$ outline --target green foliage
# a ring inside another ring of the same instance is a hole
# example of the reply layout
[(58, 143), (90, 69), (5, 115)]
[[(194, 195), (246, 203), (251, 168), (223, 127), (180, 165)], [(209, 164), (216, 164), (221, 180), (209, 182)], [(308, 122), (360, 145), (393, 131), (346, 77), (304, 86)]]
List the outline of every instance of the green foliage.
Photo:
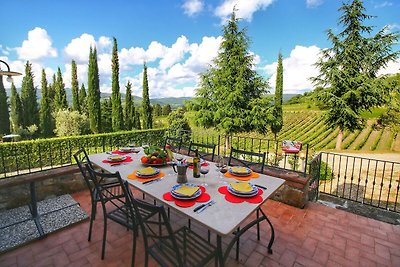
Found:
[[(264, 105), (260, 107), (254, 107), (261, 102), (255, 100), (262, 98), (267, 92), (268, 84), (254, 69), (254, 56), (248, 52), (249, 43), (249, 39), (246, 34), (246, 29), (238, 29), (238, 21), (234, 10), (228, 23), (223, 26), (223, 40), (220, 47), (219, 53), (208, 70), (201, 74), (199, 88), (195, 95), (198, 97), (193, 100), (193, 109), (197, 110), (196, 119), (197, 124), (204, 127), (215, 127), (227, 134), (231, 134), (244, 131), (261, 130), (267, 128), (264, 111), (268, 108), (269, 105)], [(251, 115), (260, 116), (264, 116), (255, 118)]]
[(97, 133), (101, 132), (101, 116), (100, 95), (99, 74), (97, 60), (97, 52), (96, 48), (92, 49), (90, 46), (89, 60), (88, 71), (88, 90), (87, 103), (88, 111), (90, 126), (92, 133)]
[(125, 112), (124, 110), (125, 118), (124, 116), (125, 125), (125, 129), (130, 130), (132, 130), (134, 126), (135, 112), (134, 102), (133, 101), (131, 87), (132, 85), (130, 81), (128, 81), (126, 87), (125, 107)]
[(43, 69), (42, 68), (41, 87), (42, 95), (41, 99), (40, 110), (40, 129), (43, 137), (48, 137), (53, 135), (53, 128), (54, 130), (53, 121), (54, 121), (52, 116), (51, 103), (52, 100), (49, 97), (48, 89), (45, 70)]
[(121, 103), (121, 97), (119, 83), (119, 61), (118, 56), (117, 41), (115, 37), (113, 38), (112, 61), (112, 92), (111, 96), (112, 108), (112, 127), (113, 131), (119, 131), (124, 129), (123, 115), (123, 111)]
[(39, 171), (44, 168), (54, 168), (71, 164), (75, 164), (73, 158), (73, 153), (84, 146), (88, 153), (98, 153), (113, 150), (131, 143), (155, 145), (162, 146), (164, 141), (165, 129), (158, 130), (126, 131), (121, 132), (96, 134), (66, 137), (49, 138), (7, 143), (0, 143), (0, 154), (3, 160), (0, 161), (0, 177), (3, 178), (5, 177), (4, 173), (7, 173), (7, 177), (17, 175), (16, 170), (29, 170), (32, 172)]
[(162, 115), (166, 116), (170, 114), (172, 111), (171, 105), (167, 104), (168, 105), (164, 105), (162, 108)]
[(60, 68), (58, 66), (57, 75), (57, 79), (55, 85), (55, 100), (54, 98), (55, 104), (55, 111), (61, 110), (62, 109), (66, 109), (68, 108), (68, 104), (66, 96), (65, 85), (63, 82), (63, 80)]
[(387, 89), (387, 94), (385, 94), (385, 100), (387, 107), (387, 111), (382, 113), (379, 118), (378, 123), (384, 126), (388, 126), (392, 128), (396, 131), (400, 131), (400, 73), (386, 77), (381, 78), (380, 80), (384, 85)]
[(170, 113), (167, 118), (169, 126), (169, 128), (173, 131), (174, 131), (173, 135), (179, 135), (182, 131), (185, 132), (191, 132), (191, 128), (188, 121), (185, 116), (185, 113), (182, 108), (178, 108), (178, 109)]
[(140, 112), (137, 110), (135, 110), (135, 115), (133, 125), (134, 123), (134, 128), (140, 130), (141, 128)]
[(79, 93), (79, 87), (77, 73), (77, 66), (75, 60), (72, 60), (71, 67), (71, 81), (72, 99), (72, 110), (74, 110), (80, 112)]
[(358, 0), (354, 0), (349, 4), (344, 4), (339, 10), (342, 14), (337, 25), (343, 26), (344, 30), (336, 36), (330, 28), (328, 31), (328, 38), (332, 43), (334, 47), (323, 50), (320, 59), (316, 64), (321, 74), (317, 77), (313, 78), (314, 85), (325, 87), (319, 94), (320, 100), (324, 102), (328, 109), (326, 113), (326, 123), (333, 128), (339, 127), (341, 132), (346, 129), (353, 131), (361, 128), (364, 122), (359, 113), (364, 110), (368, 110), (372, 107), (382, 104), (383, 100), (382, 94), (384, 89), (381, 84), (376, 82), (377, 71), (382, 67), (386, 66), (388, 62), (396, 58), (399, 52), (392, 52), (391, 47), (398, 40), (398, 35), (392, 33), (388, 33), (386, 28), (379, 31), (375, 36), (365, 38), (364, 34), (370, 34), (373, 27), (363, 25), (364, 21), (373, 17), (364, 13), (365, 9), (362, 2)]
[(156, 105), (155, 103), (154, 110), (154, 116), (155, 116), (157, 117), (162, 115), (162, 109), (161, 105), (157, 103)]
[(144, 65), (143, 78), (143, 89), (142, 96), (143, 100), (142, 100), (143, 120), (143, 129), (152, 129), (152, 108), (150, 105), (149, 92), (147, 74), (147, 67), (145, 63)]
[(101, 113), (102, 119), (101, 117), (102, 125), (102, 131), (105, 132), (113, 132), (112, 125), (112, 115), (111, 117), (112, 111), (112, 103), (110, 98), (106, 98), (101, 100)]
[(64, 110), (60, 110), (55, 113), (55, 119), (56, 125), (55, 132), (58, 137), (64, 136), (74, 136), (87, 133), (89, 128), (89, 124), (86, 115), (82, 115), (77, 111), (70, 111), (66, 109)]
[(19, 95), (14, 84), (15, 83), (12, 83), (11, 88), (10, 109), (10, 114), (11, 128), (14, 133), (16, 133), (22, 126), (22, 116), (23, 112), (21, 100)]
[(322, 181), (330, 180), (334, 179), (334, 176), (332, 168), (325, 162), (323, 160), (321, 163), (320, 169), (320, 173), (319, 180), (324, 180)]
[(36, 88), (34, 87), (32, 69), (31, 64), (28, 60), (25, 66), (25, 75), (23, 78), (21, 87), (21, 91), (22, 115), (22, 126), (25, 128), (29, 126), (34, 124), (39, 126), (39, 112), (38, 108), (37, 99)]
[(283, 72), (282, 55), (283, 54), (279, 53), (278, 58), (277, 75), (276, 79), (275, 96), (274, 102), (273, 115), (272, 113), (273, 118), (271, 122), (271, 130), (275, 136), (275, 140), (277, 138), (277, 134), (279, 133), (283, 126), (283, 113), (282, 109), (283, 95)]
[(9, 112), (8, 108), (7, 97), (3, 82), (3, 76), (0, 75), (0, 122), (0, 135), (2, 134), (6, 134), (10, 133), (10, 127)]

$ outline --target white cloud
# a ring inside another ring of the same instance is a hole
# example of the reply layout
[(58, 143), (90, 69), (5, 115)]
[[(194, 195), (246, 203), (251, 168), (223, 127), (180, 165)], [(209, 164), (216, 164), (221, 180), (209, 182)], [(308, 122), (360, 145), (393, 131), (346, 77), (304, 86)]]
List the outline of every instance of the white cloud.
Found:
[(188, 51), (190, 46), (188, 40), (185, 36), (181, 35), (171, 47), (167, 49), (165, 54), (161, 60), (160, 63), (160, 68), (163, 69), (170, 67), (177, 62), (178, 62), (183, 58), (184, 54)]
[(390, 61), (385, 68), (383, 68), (378, 71), (378, 75), (392, 74), (399, 73), (400, 71), (400, 58), (396, 58), (398, 59), (394, 61)]
[(382, 8), (389, 7), (393, 5), (393, 3), (389, 1), (383, 1), (385, 2), (377, 3), (373, 6), (375, 7), (373, 8)]
[(312, 8), (322, 5), (323, 1), (324, 0), (306, 0), (307, 7)]
[(184, 8), (184, 13), (189, 16), (192, 16), (202, 11), (203, 10), (204, 4), (202, 0), (185, 0), (184, 4), (182, 6), (183, 10)]
[(103, 53), (110, 53), (112, 48), (112, 42), (109, 37), (101, 36), (96, 43), (94, 36), (86, 33), (83, 33), (80, 37), (72, 39), (70, 43), (64, 48), (64, 53), (68, 61), (74, 60), (78, 63), (87, 63), (89, 58), (90, 46), (96, 46), (97, 52), (98, 54)]
[(272, 4), (274, 0), (224, 0), (222, 4), (218, 6), (215, 10), (215, 15), (221, 18), (222, 21), (225, 21), (231, 14), (235, 5), (238, 10), (236, 14), (238, 18), (241, 18), (251, 22), (253, 13), (261, 9), (263, 10)]
[[(283, 59), (283, 67), (284, 71), (283, 76), (283, 85), (284, 93), (303, 93), (304, 91), (308, 91), (314, 87), (308, 78), (317, 76), (319, 72), (318, 71), (313, 64), (318, 60), (319, 56), (320, 48), (316, 46), (305, 47), (303, 46), (297, 45), (291, 52), (289, 57)], [(274, 90), (275, 88), (276, 74), (277, 62), (272, 63), (264, 67), (267, 73), (271, 75), (270, 84)]]
[(22, 46), (16, 48), (19, 59), (26, 60), (40, 60), (49, 57), (57, 57), (57, 50), (52, 47), (52, 41), (48, 34), (46, 30), (41, 28), (37, 27), (36, 28), (28, 32), (28, 39), (23, 41)]

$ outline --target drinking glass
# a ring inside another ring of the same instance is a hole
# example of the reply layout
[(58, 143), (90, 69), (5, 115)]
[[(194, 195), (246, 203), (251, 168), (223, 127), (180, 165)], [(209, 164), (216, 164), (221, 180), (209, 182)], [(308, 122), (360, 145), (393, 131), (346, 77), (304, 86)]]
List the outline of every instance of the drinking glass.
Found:
[(228, 183), (227, 182), (223, 180), (223, 176), (222, 174), (226, 172), (226, 162), (223, 156), (217, 156), (216, 162), (215, 164), (217, 168), (217, 171), (219, 171), (219, 176), (220, 180), (219, 183), (224, 184)]
[(202, 184), (201, 184), (202, 186), (206, 187), (209, 185), (206, 183), (205, 176), (209, 171), (209, 167), (207, 166), (201, 166), (200, 171), (201, 174), (203, 174), (203, 179), (204, 179)]

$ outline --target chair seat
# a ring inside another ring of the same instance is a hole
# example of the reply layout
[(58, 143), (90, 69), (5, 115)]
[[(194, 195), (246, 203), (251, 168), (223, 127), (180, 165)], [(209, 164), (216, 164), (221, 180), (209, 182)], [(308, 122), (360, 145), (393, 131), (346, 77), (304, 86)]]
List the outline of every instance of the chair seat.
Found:
[(168, 266), (172, 266), (169, 264), (173, 264), (173, 266), (178, 266), (179, 264), (175, 257), (175, 250), (178, 249), (184, 257), (184, 266), (203, 266), (207, 264), (210, 260), (216, 258), (216, 248), (211, 244), (187, 227), (185, 226), (174, 232), (174, 235), (177, 242), (178, 248), (174, 248), (171, 242), (165, 242), (165, 240), (162, 242), (158, 241), (149, 247), (149, 252), (157, 261), (163, 265)]

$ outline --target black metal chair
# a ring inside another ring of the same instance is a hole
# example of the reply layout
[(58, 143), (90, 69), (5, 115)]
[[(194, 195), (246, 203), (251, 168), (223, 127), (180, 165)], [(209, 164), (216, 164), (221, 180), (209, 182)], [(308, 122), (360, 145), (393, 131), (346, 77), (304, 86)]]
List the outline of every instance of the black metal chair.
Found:
[(215, 161), (214, 160), (216, 145), (214, 144), (204, 144), (191, 142), (189, 146), (188, 153), (189, 156), (193, 156), (195, 151), (197, 150), (200, 157), (200, 158), (211, 161)]
[(182, 137), (173, 137), (167, 136), (165, 140), (164, 147), (165, 150), (168, 143), (171, 147), (171, 151), (176, 152), (180, 152), (182, 145)]
[[(81, 148), (73, 155), (80, 170), (88, 189), (90, 193), (91, 203), (91, 208), (90, 221), (89, 228), (88, 241), (91, 241), (91, 236), (94, 219), (95, 220), (97, 208), (97, 203), (99, 203), (100, 199), (94, 184), (91, 180), (90, 176), (84, 164), (88, 164), (93, 170), (93, 167), (86, 152), (84, 148)], [(120, 191), (120, 187), (118, 181), (114, 179), (109, 181), (107, 186), (110, 188), (114, 187), (113, 191)]]
[[(136, 199), (130, 194), (129, 201), (135, 212), (143, 237), (143, 243), (145, 250), (145, 266), (148, 266), (148, 258), (150, 254), (161, 266), (204, 266), (214, 258), (217, 266), (217, 255), (216, 248), (186, 226), (183, 226), (174, 232), (171, 226), (168, 217), (162, 205), (155, 205)], [(143, 215), (142, 209), (148, 212), (145, 218)], [(136, 248), (134, 248), (134, 254)]]
[(262, 152), (256, 152), (241, 150), (231, 147), (230, 155), (228, 161), (228, 165), (232, 166), (233, 165), (238, 165), (247, 167), (251, 169), (256, 172), (263, 173), (265, 164), (266, 154), (265, 152), (261, 153)]
[[(261, 153), (255, 152), (236, 149), (231, 147), (230, 155), (228, 161), (228, 165), (232, 166), (233, 165), (238, 165), (247, 167), (251, 169), (256, 172), (263, 173), (265, 164), (266, 154), (265, 152)], [(259, 207), (256, 212), (257, 219), (249, 224), (253, 224), (251, 225), (257, 224), (257, 239), (260, 240), (260, 225), (259, 223), (263, 220), (267, 220), (271, 228), (271, 235), (270, 242), (268, 248), (269, 253), (273, 253), (271, 248), (274, 240), (274, 230), (272, 225), (267, 216), (263, 212)], [(236, 259), (238, 259), (239, 249), (239, 237), (238, 235), (237, 240)], [(238, 229), (238, 233), (243, 230)], [(247, 225), (244, 227), (246, 228), (249, 226)], [(260, 213), (262, 214), (260, 217)]]
[[(103, 235), (101, 259), (104, 259), (107, 230), (107, 220), (110, 219), (124, 226), (128, 229), (134, 230), (134, 244), (136, 241), (136, 237), (138, 232), (137, 223), (133, 213), (129, 211), (126, 204), (128, 197), (126, 190), (122, 185), (122, 181), (119, 172), (113, 173), (96, 172), (89, 164), (85, 164), (86, 167), (94, 184), (102, 207), (104, 220), (103, 225)], [(115, 183), (107, 183), (108, 180), (116, 181), (120, 190), (115, 190)]]

